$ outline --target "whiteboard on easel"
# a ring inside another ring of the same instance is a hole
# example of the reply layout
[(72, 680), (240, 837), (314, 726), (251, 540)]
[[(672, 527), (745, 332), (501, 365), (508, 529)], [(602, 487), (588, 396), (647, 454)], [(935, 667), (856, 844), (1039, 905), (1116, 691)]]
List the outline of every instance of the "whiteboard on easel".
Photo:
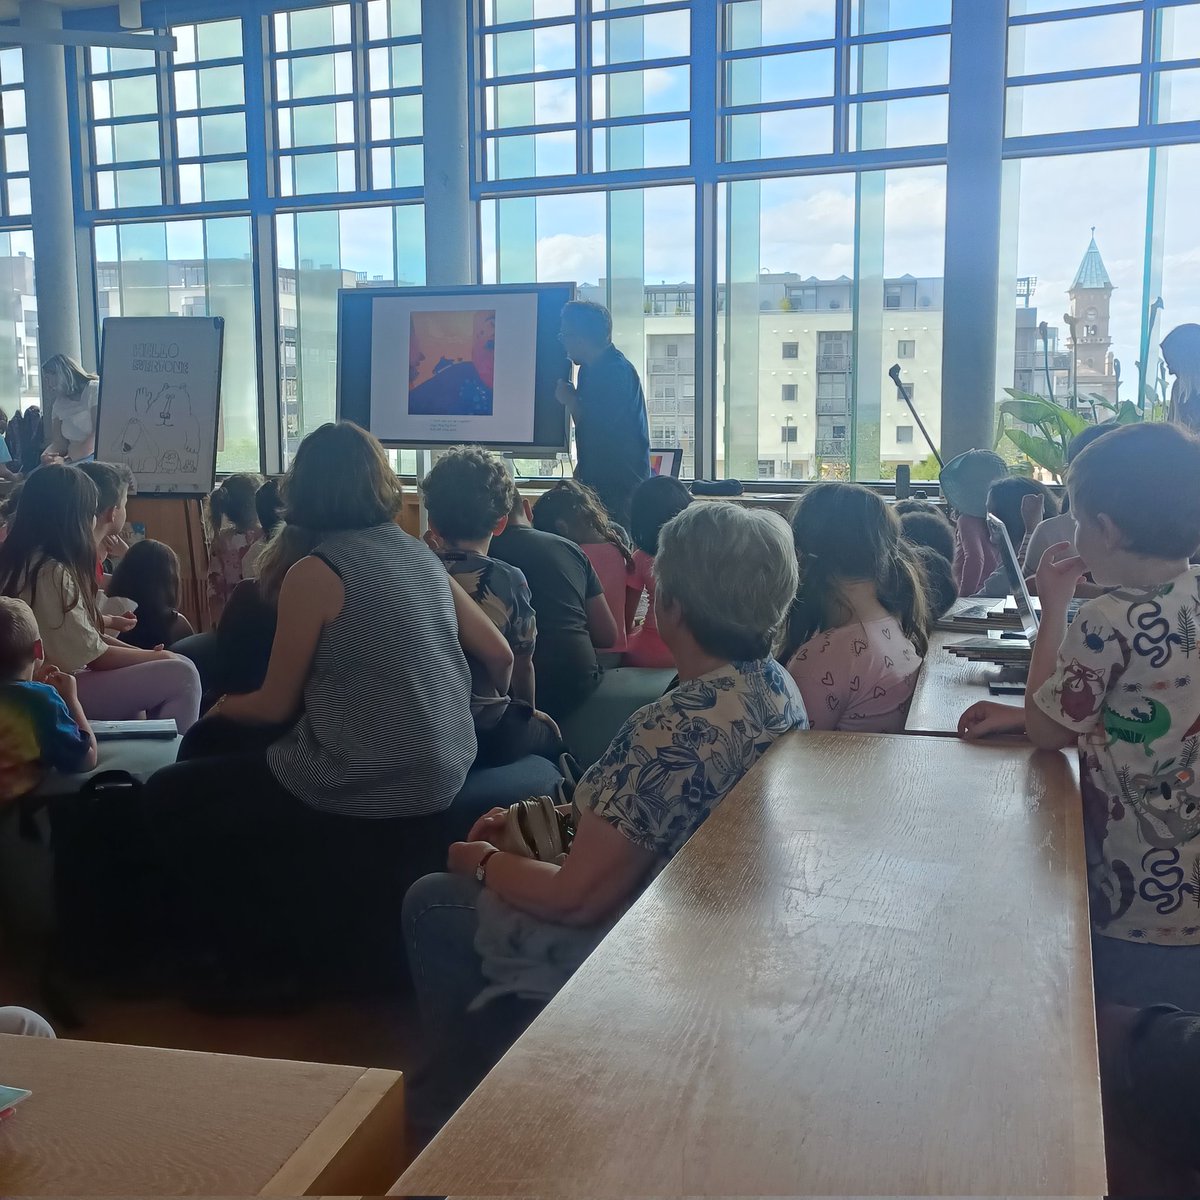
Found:
[(96, 456), (99, 461), (128, 464), (137, 479), (139, 496), (203, 496), (212, 491), (215, 482), (224, 322), (220, 317), (111, 317), (104, 321), (97, 421)]

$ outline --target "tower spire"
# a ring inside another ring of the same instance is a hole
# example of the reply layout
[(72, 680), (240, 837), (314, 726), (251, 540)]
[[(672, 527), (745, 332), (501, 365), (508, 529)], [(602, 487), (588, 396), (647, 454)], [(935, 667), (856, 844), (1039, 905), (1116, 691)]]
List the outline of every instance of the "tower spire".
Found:
[(1111, 289), (1113, 286), (1103, 261), (1095, 239), (1095, 226), (1092, 225), (1090, 242), (1069, 291), (1073, 292), (1083, 289)]

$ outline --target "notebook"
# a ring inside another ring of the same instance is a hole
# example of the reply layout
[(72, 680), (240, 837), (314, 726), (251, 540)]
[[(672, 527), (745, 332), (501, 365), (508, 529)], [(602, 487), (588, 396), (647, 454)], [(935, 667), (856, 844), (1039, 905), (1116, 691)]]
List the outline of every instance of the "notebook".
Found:
[(159, 720), (92, 721), (92, 729), (98, 741), (121, 739), (173, 739), (179, 735), (175, 719)]

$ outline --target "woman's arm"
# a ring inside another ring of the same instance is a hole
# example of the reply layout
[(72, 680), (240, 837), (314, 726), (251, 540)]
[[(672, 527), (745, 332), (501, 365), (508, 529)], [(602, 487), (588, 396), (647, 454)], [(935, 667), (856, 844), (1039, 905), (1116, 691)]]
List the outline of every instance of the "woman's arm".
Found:
[[(633, 844), (617, 828), (588, 810), (584, 810), (571, 850), (562, 867), (506, 853), (493, 854), (486, 867), (486, 886), (509, 905), (544, 920), (571, 926), (591, 926), (612, 915), (631, 896), (656, 861), (656, 853)], [(482, 855), (492, 848), (487, 842), (456, 843), (450, 848), (449, 870), (471, 877)]]
[(61, 419), (51, 416), (51, 436), (42, 452), (41, 459), (42, 463), (46, 464), (66, 456), (69, 448), (68, 444), (62, 432)]
[(224, 698), (212, 711), (230, 719), (249, 724), (280, 724), (295, 716), (301, 706), (304, 686), (308, 679), (322, 629), (339, 615), (345, 598), (344, 586), (337, 574), (320, 559), (309, 555), (296, 563), (285, 576), (278, 603), (278, 622), (266, 677), (261, 688), (254, 692)]
[(536, 690), (532, 654), (526, 654), (514, 657), (510, 688), (509, 693), (514, 699), (524, 701), (534, 707)]
[(479, 606), (453, 577), (449, 577), (458, 623), (460, 643), (464, 652), (487, 669), (489, 678), (500, 695), (508, 694), (511, 686), (514, 660), (512, 651), (504, 637)]

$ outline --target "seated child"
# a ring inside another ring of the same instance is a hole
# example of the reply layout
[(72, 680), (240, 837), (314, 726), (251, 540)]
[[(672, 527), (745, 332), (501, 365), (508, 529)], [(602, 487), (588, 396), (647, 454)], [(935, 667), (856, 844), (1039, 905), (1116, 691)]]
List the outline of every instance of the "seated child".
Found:
[[(653, 564), (662, 527), (690, 504), (691, 494), (682, 482), (669, 476), (654, 476), (642, 482), (635, 491), (631, 503), (631, 533), (635, 546), (632, 571), (628, 578), (625, 616), (628, 635), (624, 666), (666, 668), (675, 666), (670, 652), (659, 634), (654, 605), (655, 587)], [(646, 605), (644, 619), (637, 621), (644, 595)]]
[[(1025, 561), (1028, 542), (1039, 523), (1055, 518), (1059, 513), (1057, 501), (1044, 483), (1024, 476), (1012, 475), (993, 484), (988, 493), (987, 504), (988, 514), (997, 518), (1004, 524), (1020, 565)], [(1012, 586), (1002, 562), (977, 590), (977, 595), (992, 597), (1004, 597), (1011, 593)]]
[(114, 572), (109, 587), (109, 594), (136, 602), (136, 626), (120, 633), (120, 640), (130, 645), (147, 649), (163, 646), (168, 647), (193, 633), (190, 623), (178, 610), (179, 596), (179, 562), (174, 550), (163, 542), (147, 539), (130, 547)]
[(195, 722), (199, 711), (200, 679), (193, 664), (163, 649), (145, 650), (122, 644), (104, 629), (95, 574), (96, 550), (94, 539), (98, 492), (92, 480), (76, 467), (55, 464), (36, 469), (27, 480), (10, 532), (0, 550), (0, 594), (21, 598), (33, 609), (44, 644), (46, 660), (60, 670), (74, 674), (83, 710), (94, 720), (131, 720), (144, 713), (155, 719), (174, 719), (182, 734)]
[(957, 456), (945, 465), (938, 476), (943, 497), (956, 514), (956, 540), (953, 566), (956, 588), (960, 596), (973, 596), (999, 565), (999, 556), (991, 543), (986, 524), (988, 491), (993, 483), (1007, 475), (1007, 465), (999, 455), (989, 450), (974, 449)]
[(556, 534), (576, 543), (588, 558), (601, 582), (609, 608), (617, 624), (618, 637), (609, 649), (614, 652), (623, 652), (627, 646), (626, 611), (627, 580), (633, 569), (633, 554), (623, 535), (611, 521), (599, 498), (590, 488), (574, 479), (567, 479), (554, 486), (541, 496), (533, 508), (534, 528)]
[(242, 473), (230, 476), (207, 497), (206, 520), (210, 542), (207, 587), (210, 619), (215, 623), (237, 584), (245, 577), (244, 560), (248, 552), (264, 535), (255, 509), (255, 497), (264, 480), (256, 474)]
[(99, 497), (94, 536), (97, 547), (97, 583), (104, 590), (108, 590), (105, 563), (110, 562), (115, 566), (129, 549), (121, 534), (127, 519), (126, 506), (133, 478), (132, 471), (124, 464), (110, 464), (89, 460), (75, 465), (96, 484)]
[(262, 553), (268, 539), (272, 537), (284, 521), (285, 507), (281, 498), (279, 480), (269, 478), (256, 492), (254, 502), (256, 514), (262, 530), (262, 537), (249, 548), (243, 560), (242, 567), (244, 579), (248, 580), (257, 578)]
[(500, 458), (478, 446), (461, 446), (442, 455), (423, 479), (420, 487), (429, 518), (430, 541), (452, 577), (466, 590), (505, 638), (514, 657), (508, 693), (499, 692), (484, 666), (468, 654), (472, 672), (472, 710), (479, 748), (476, 764), (496, 766), (536, 753), (555, 760), (562, 749), (558, 729), (548, 717), (536, 711), (533, 655), (536, 642), (536, 620), (527, 582), (518, 569), (488, 555), (492, 537), (504, 530), (517, 489)]
[(865, 732), (901, 732), (928, 642), (930, 622), (927, 595), (928, 582), (911, 548), (901, 539), (898, 519), (877, 494), (857, 484), (826, 482), (810, 488), (797, 504), (791, 522), (800, 571), (799, 588), (789, 614), (782, 660), (800, 689), (813, 728)]
[(74, 677), (46, 664), (40, 634), (32, 609), (21, 600), (0, 596), (0, 805), (36, 790), (47, 769), (75, 772), (94, 769), (97, 759), (97, 745), (87, 718), (80, 704)]
[[(1200, 544), (1200, 442), (1173, 424), (1137, 424), (1106, 433), (1081, 452), (1069, 468), (1067, 483), (1077, 527), (1074, 554), (1067, 542), (1048, 547), (1036, 571), (1043, 617), (1032, 656), (1023, 709), (986, 702), (975, 704), (960, 717), (959, 732), (969, 738), (1024, 728), (1036, 746), (1051, 749), (1079, 746), (1093, 928), (1093, 967), (1099, 1001), (1136, 1007), (1163, 1002), (1200, 1010), (1200, 792), (1192, 765), (1200, 748), (1200, 665), (1197, 626), (1200, 621), (1200, 568), (1188, 564)], [(1099, 585), (1118, 589), (1084, 603), (1068, 629), (1067, 607), (1085, 568)]]
[(566, 538), (532, 527), (532, 511), (527, 500), (516, 493), (504, 532), (492, 540), (489, 555), (518, 569), (527, 580), (537, 618), (537, 644), (533, 658), (539, 707), (558, 721), (577, 709), (598, 687), (602, 674), (596, 651), (611, 648), (619, 633), (595, 570), (580, 547)]

